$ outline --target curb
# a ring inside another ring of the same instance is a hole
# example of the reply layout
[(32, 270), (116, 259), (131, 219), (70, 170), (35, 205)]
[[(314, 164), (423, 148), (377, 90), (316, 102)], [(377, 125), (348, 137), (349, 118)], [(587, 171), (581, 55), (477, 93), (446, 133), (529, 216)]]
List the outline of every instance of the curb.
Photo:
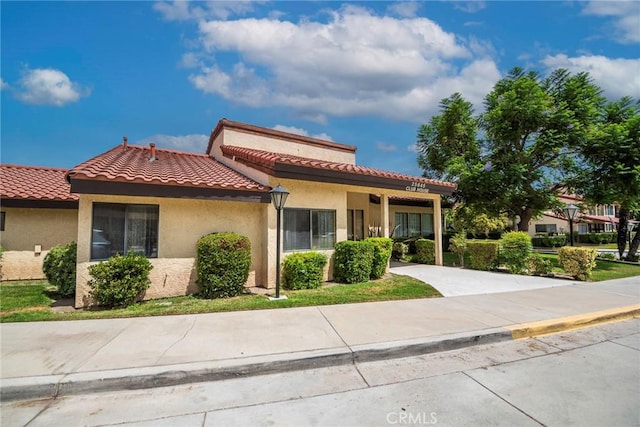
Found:
[(507, 327), (511, 332), (514, 340), (531, 338), (539, 336), (578, 329), (605, 323), (620, 321), (640, 317), (640, 304), (629, 306), (561, 318), (515, 325)]
[(0, 379), (0, 400), (4, 402), (26, 400), (49, 399), (70, 395), (144, 389), (263, 375), (300, 370), (313, 369), (408, 357), (453, 350), (474, 346), (528, 338), (634, 318), (640, 318), (640, 304), (614, 309), (542, 321), (489, 329), (424, 338), (291, 353), (285, 353), (245, 358), (115, 370), (4, 379)]

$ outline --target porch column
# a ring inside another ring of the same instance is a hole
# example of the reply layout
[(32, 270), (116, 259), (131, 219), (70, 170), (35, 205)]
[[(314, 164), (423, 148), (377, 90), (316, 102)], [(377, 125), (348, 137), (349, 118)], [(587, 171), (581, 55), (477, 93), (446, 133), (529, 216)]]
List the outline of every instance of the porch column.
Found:
[(389, 226), (389, 211), (388, 194), (380, 194), (380, 216), (382, 231), (384, 237), (390, 237)]
[(441, 198), (437, 197), (433, 199), (434, 215), (433, 222), (434, 227), (435, 247), (435, 265), (443, 265), (443, 258), (442, 243), (443, 239), (442, 232), (442, 221)]

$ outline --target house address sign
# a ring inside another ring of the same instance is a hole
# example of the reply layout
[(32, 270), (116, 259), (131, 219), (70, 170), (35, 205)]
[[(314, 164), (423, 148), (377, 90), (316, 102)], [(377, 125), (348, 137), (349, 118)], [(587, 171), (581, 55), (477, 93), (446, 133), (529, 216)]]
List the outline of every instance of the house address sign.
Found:
[(424, 193), (428, 193), (430, 192), (428, 188), (426, 183), (418, 182), (412, 182), (411, 185), (406, 186), (406, 191)]

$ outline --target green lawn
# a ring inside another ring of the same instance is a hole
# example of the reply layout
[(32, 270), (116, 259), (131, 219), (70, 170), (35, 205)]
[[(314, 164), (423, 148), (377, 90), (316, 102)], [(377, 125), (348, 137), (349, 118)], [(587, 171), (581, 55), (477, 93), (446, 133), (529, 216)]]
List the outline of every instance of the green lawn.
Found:
[(0, 322), (64, 320), (129, 317), (203, 313), (325, 305), (422, 298), (441, 297), (440, 293), (429, 285), (415, 279), (404, 276), (393, 275), (387, 278), (366, 283), (348, 285), (338, 284), (325, 286), (314, 290), (282, 291), (289, 299), (270, 302), (265, 296), (247, 295), (224, 299), (207, 300), (192, 296), (184, 296), (148, 301), (136, 304), (124, 309), (102, 310), (77, 310), (71, 313), (54, 313), (49, 307), (52, 301), (48, 285), (44, 284), (23, 285), (5, 284), (0, 285)]

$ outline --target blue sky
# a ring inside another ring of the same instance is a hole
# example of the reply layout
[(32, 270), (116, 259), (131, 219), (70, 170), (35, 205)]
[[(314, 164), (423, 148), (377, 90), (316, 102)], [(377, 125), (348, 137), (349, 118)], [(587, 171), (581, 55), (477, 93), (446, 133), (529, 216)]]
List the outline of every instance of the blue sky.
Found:
[(246, 2), (1, 2), (1, 162), (70, 168), (114, 146), (127, 134), (131, 143), (155, 142), (159, 147), (203, 152), (210, 131), (221, 118), (310, 135), (358, 147), (358, 164), (419, 175), (414, 147), (417, 128), (437, 112), (439, 100), (458, 90), (481, 111), (482, 100), (496, 82), (516, 65), (546, 73), (558, 67), (589, 72), (611, 100), (627, 95), (640, 99), (640, 2), (505, 1), (379, 2), (266, 1)]

